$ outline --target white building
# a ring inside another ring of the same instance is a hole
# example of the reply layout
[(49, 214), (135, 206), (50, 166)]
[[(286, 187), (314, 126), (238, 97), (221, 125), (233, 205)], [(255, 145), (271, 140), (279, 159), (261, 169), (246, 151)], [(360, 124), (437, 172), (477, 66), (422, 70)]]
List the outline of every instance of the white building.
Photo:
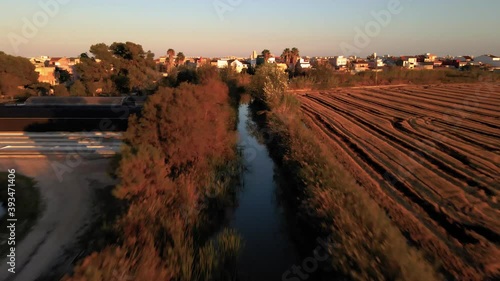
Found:
[(211, 65), (213, 65), (217, 67), (218, 68), (228, 68), (229, 66), (228, 61), (226, 60), (222, 60), (220, 59), (218, 60)]
[(333, 59), (333, 65), (336, 67), (343, 67), (347, 66), (347, 61), (348, 61), (346, 57), (342, 56), (335, 56)]
[(382, 59), (376, 58), (378, 59), (370, 60), (369, 63), (369, 67), (373, 69), (378, 68), (382, 68), (384, 65), (384, 63)]
[(500, 57), (499, 57), (492, 55), (483, 55), (475, 58), (475, 62), (478, 63), (486, 65), (489, 65), (493, 67), (498, 68), (500, 67)]
[(243, 69), (247, 69), (248, 67), (248, 65), (247, 64), (243, 64), (242, 62), (238, 60), (234, 60), (230, 65), (236, 72), (241, 73)]
[(409, 69), (414, 69), (417, 64), (417, 58), (415, 57), (407, 57), (403, 58), (403, 67)]
[(431, 53), (426, 53), (424, 56), (424, 62), (435, 62), (437, 59), (437, 55), (435, 55)]
[(308, 69), (312, 67), (309, 60), (307, 59), (308, 60), (301, 58), (300, 58), (299, 62), (301, 67), (303, 68), (301, 69)]

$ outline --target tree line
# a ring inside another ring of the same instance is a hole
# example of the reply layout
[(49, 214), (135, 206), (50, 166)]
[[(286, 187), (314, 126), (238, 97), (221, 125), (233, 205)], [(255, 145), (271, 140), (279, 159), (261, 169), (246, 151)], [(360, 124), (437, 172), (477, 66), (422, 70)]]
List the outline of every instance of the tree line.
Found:
[(35, 72), (35, 67), (28, 59), (20, 57), (12, 56), (0, 51), (0, 97), (3, 96), (12, 98), (25, 92), (30, 94), (35, 92), (36, 88), (40, 86), (38, 82), (38, 73)]

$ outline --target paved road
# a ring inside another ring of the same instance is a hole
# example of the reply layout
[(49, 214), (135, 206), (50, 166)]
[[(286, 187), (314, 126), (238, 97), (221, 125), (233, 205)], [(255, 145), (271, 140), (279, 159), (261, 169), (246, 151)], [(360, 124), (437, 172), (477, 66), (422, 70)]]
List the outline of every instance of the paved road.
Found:
[(92, 155), (112, 155), (118, 152), (122, 143), (121, 139), (122, 137), (121, 133), (111, 132), (68, 133), (64, 132), (30, 133), (26, 132), (0, 132), (0, 158), (11, 157), (41, 157), (53, 155), (65, 155), (69, 154)]

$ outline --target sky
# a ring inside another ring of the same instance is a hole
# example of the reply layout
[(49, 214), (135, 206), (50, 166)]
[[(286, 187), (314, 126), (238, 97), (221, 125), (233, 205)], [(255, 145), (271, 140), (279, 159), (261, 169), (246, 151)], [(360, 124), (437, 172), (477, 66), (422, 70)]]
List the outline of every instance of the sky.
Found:
[(397, 55), (412, 55), (430, 52), (439, 55), (476, 55), (489, 54), (500, 55), (500, 33), (497, 29), (500, 25), (500, 0), (469, 1), (465, 0), (237, 0), (151, 0), (147, 1), (117, 0), (1, 0), (0, 5), (0, 51), (10, 54), (28, 57), (44, 55), (53, 56), (75, 56), (88, 51), (92, 44), (130, 41), (142, 45), (145, 50), (151, 50), (158, 57), (164, 55), (169, 48), (184, 52), (186, 56), (216, 57), (221, 56), (250, 56), (253, 50), (269, 49), (274, 55), (280, 55), (284, 48), (298, 47), (303, 56), (366, 55), (371, 53)]

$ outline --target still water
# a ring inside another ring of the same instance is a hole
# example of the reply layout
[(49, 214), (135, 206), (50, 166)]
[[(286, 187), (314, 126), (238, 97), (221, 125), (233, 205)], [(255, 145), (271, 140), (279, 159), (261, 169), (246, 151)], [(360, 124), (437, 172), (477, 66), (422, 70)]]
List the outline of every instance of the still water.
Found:
[(284, 207), (280, 202), (278, 188), (274, 175), (274, 164), (265, 145), (259, 143), (256, 137), (251, 133), (251, 129), (256, 127), (250, 115), (248, 105), (241, 105), (239, 109), (239, 120), (238, 129), (240, 137), (240, 145), (243, 151), (245, 170), (243, 177), (244, 186), (239, 198), (239, 204), (234, 213), (230, 227), (237, 230), (245, 242), (238, 266), (240, 280), (244, 281), (251, 280), (282, 280), (283, 274), (295, 264), (298, 264), (298, 256), (287, 229)]

